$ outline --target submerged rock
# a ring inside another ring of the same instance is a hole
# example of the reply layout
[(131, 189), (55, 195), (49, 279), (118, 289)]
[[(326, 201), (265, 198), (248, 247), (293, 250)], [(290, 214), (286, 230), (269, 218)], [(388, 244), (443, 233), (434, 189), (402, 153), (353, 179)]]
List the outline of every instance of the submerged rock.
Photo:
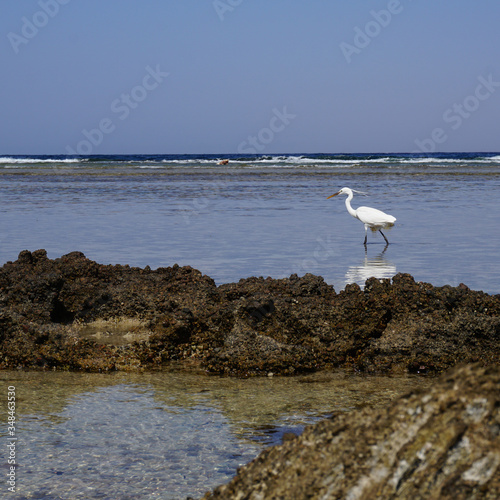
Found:
[(205, 495), (204, 499), (335, 499), (339, 498), (364, 500), (397, 498), (402, 499), (500, 499), (500, 370), (498, 366), (486, 368), (470, 365), (445, 374), (429, 391), (411, 393), (398, 399), (385, 408), (379, 409), (366, 408), (349, 414), (341, 414), (306, 428), (302, 435), (285, 439), (284, 444), (266, 449), (253, 461), (240, 469), (232, 481)]
[(363, 291), (355, 284), (338, 293), (320, 277), (309, 274), (281, 279), (250, 278), (217, 287), (211, 278), (190, 267), (175, 266), (153, 270), (119, 265), (101, 265), (88, 259), (81, 252), (73, 252), (58, 259), (50, 260), (44, 250), (21, 252), (17, 261), (6, 263), (0, 270), (0, 368), (30, 367), (77, 369), (100, 371), (123, 369), (154, 369), (179, 360), (187, 366), (199, 366), (211, 373), (244, 376), (249, 375), (292, 374), (334, 367), (343, 367), (372, 372), (436, 373), (462, 362), (498, 363), (500, 350), (500, 297), (469, 290), (465, 285), (437, 287), (427, 283), (418, 283), (408, 274), (398, 274), (391, 280), (368, 279)]

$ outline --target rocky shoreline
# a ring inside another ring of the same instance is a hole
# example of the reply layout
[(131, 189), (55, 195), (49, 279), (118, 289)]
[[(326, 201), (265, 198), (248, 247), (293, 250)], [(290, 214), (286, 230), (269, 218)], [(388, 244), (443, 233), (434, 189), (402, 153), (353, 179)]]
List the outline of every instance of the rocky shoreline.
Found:
[(500, 497), (500, 296), (469, 290), (465, 285), (436, 287), (415, 281), (409, 274), (398, 274), (391, 280), (368, 279), (363, 291), (355, 284), (338, 293), (319, 276), (309, 275), (278, 279), (250, 278), (217, 287), (212, 279), (191, 268), (176, 266), (154, 270), (118, 265), (99, 265), (77, 251), (51, 261), (44, 250), (21, 252), (17, 260), (0, 267), (0, 369), (51, 369), (105, 372), (116, 370), (157, 370), (170, 367), (232, 376), (287, 375), (337, 368), (368, 372), (434, 374), (450, 369), (426, 392), (418, 391), (401, 397), (383, 409), (366, 408), (347, 414), (338, 414), (307, 428), (300, 436), (285, 436), (283, 444), (267, 449), (239, 471), (232, 481), (206, 494), (205, 498), (277, 498), (410, 498), (496, 499)]
[(228, 483), (206, 494), (203, 499), (267, 499), (352, 499), (361, 500), (384, 499), (443, 499), (463, 500), (500, 498), (500, 370), (498, 366), (481, 367), (476, 364), (453, 369), (440, 377), (429, 391), (417, 391), (401, 397), (384, 408), (366, 408), (346, 414), (340, 414), (306, 428), (300, 436), (291, 435), (280, 445), (266, 449), (254, 460), (238, 470), (237, 475)]
[(246, 376), (275, 374), (288, 375), (338, 367), (377, 373), (439, 373), (460, 363), (498, 364), (500, 351), (500, 296), (470, 290), (465, 285), (436, 287), (428, 283), (416, 282), (409, 274), (398, 274), (391, 280), (368, 279), (363, 291), (355, 284), (338, 293), (319, 276), (309, 274), (281, 279), (247, 278), (234, 283), (217, 286), (211, 278), (190, 267), (175, 266), (153, 270), (119, 265), (100, 265), (77, 251), (53, 260), (48, 258), (45, 250), (22, 251), (15, 262), (7, 262), (0, 270), (0, 368), (59, 369), (95, 371), (160, 369), (174, 362), (187, 369), (196, 368), (215, 374)]

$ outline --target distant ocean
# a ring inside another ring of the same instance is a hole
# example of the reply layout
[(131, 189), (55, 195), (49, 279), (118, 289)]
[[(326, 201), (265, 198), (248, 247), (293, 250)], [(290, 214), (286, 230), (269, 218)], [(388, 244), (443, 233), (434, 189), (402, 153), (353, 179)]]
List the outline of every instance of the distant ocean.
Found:
[[(76, 250), (101, 263), (117, 263), (143, 267), (190, 265), (211, 276), (219, 284), (251, 276), (285, 277), (293, 273), (301, 275), (309, 272), (320, 275), (338, 291), (353, 281), (362, 285), (368, 276), (391, 277), (398, 272), (410, 273), (418, 280), (440, 285), (465, 283), (471, 288), (493, 293), (500, 293), (498, 254), (500, 246), (500, 153), (420, 153), (416, 154), (292, 154), (270, 155), (202, 155), (0, 156), (0, 264), (16, 258), (20, 250), (46, 248), (51, 259)], [(386, 234), (391, 244), (387, 248), (380, 234), (369, 234), (367, 248), (363, 246), (364, 226), (347, 214), (343, 198), (325, 199), (345, 185), (368, 194), (354, 196), (353, 206), (367, 205), (380, 209), (398, 218), (395, 227)]]
[[(256, 156), (226, 155), (138, 155), (79, 157), (56, 156), (5, 156), (0, 159), (0, 264), (15, 259), (21, 250), (45, 248), (52, 259), (78, 249), (95, 261), (145, 267), (191, 265), (221, 284), (252, 276), (286, 277), (293, 273), (320, 275), (338, 291), (350, 283), (363, 284), (368, 277), (389, 278), (399, 272), (411, 273), (416, 280), (440, 285), (466, 283), (470, 288), (496, 294), (500, 292), (500, 153), (462, 154), (426, 154), (328, 155), (292, 154)], [(384, 405), (398, 394), (431, 383), (432, 379), (401, 375), (377, 377), (336, 372), (301, 377), (223, 378), (180, 372), (96, 374), (16, 371), (0, 373), (5, 386), (15, 385), (21, 403), (18, 410), (18, 495), (28, 498), (173, 498), (200, 497), (205, 491), (229, 480), (240, 466), (252, 459), (266, 446), (280, 443), (285, 433), (300, 433), (305, 426), (335, 412), (347, 412), (364, 405)], [(396, 226), (386, 233), (390, 243), (387, 247), (380, 234), (369, 234), (365, 249), (363, 225), (348, 214), (342, 198), (325, 199), (346, 185), (368, 195), (355, 194), (353, 206), (368, 205), (396, 216)]]

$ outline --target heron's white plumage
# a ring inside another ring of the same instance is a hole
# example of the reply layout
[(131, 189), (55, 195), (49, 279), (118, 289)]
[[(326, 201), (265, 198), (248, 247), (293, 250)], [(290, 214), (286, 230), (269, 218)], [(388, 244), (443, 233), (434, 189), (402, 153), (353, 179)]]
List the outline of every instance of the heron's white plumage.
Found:
[(393, 216), (385, 213), (377, 209), (363, 206), (356, 209), (353, 209), (350, 203), (353, 197), (353, 190), (349, 188), (345, 187), (336, 193), (327, 198), (331, 198), (340, 194), (346, 194), (347, 196), (345, 202), (347, 210), (349, 214), (361, 221), (365, 226), (365, 239), (364, 243), (366, 244), (367, 238), (366, 234), (369, 227), (373, 231), (379, 231), (388, 245), (388, 240), (382, 232), (381, 229), (386, 229), (392, 227), (397, 219)]
[(370, 207), (362, 206), (354, 210), (356, 218), (373, 229), (376, 230), (383, 228), (387, 228), (393, 226), (396, 218), (381, 211)]

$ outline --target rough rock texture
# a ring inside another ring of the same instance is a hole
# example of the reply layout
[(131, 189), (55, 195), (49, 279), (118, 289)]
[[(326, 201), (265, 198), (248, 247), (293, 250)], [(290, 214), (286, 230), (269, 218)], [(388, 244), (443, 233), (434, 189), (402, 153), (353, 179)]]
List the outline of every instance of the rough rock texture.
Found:
[[(340, 366), (364, 371), (429, 373), (438, 372), (462, 362), (498, 363), (500, 350), (500, 297), (469, 290), (465, 285), (437, 287), (427, 283), (417, 283), (409, 274), (398, 274), (391, 280), (368, 279), (364, 290), (353, 284), (338, 293), (320, 277), (309, 274), (281, 279), (250, 278), (217, 287), (212, 279), (189, 267), (176, 266), (154, 270), (117, 265), (101, 265), (88, 259), (78, 251), (53, 260), (48, 259), (45, 250), (21, 252), (17, 261), (6, 263), (0, 270), (0, 368), (29, 367), (98, 370), (159, 368), (172, 361), (180, 360), (186, 367), (194, 364), (213, 373), (233, 375), (290, 374)], [(101, 336), (84, 335), (90, 331)], [(113, 340), (119, 334), (121, 342)]]
[(500, 499), (500, 370), (499, 366), (484, 368), (474, 364), (446, 373), (428, 392), (413, 393), (402, 397), (382, 409), (367, 408), (348, 414), (342, 414), (309, 427), (298, 437), (292, 436), (281, 445), (269, 448), (248, 465), (242, 468), (231, 482), (205, 495), (205, 499), (251, 500), (292, 499), (356, 499), (365, 500), (398, 498), (411, 500), (428, 499)]

